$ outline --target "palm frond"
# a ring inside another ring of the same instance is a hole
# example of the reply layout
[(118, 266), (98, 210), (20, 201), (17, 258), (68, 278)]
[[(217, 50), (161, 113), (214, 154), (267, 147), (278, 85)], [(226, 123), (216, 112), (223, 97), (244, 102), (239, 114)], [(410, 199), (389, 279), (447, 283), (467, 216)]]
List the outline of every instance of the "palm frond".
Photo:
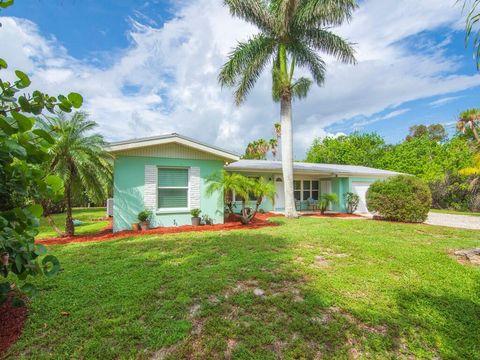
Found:
[(293, 23), (296, 28), (303, 28), (306, 26), (332, 26), (341, 25), (342, 23), (351, 19), (352, 13), (357, 7), (357, 0), (307, 0), (302, 2), (298, 9)]
[[(465, 32), (465, 46), (467, 47), (474, 31), (476, 33), (473, 39), (474, 55), (475, 55), (477, 70), (480, 70), (480, 30), (475, 30), (476, 27), (478, 27), (480, 20), (480, 9), (479, 11), (480, 4), (480, 0), (474, 0), (468, 13), (466, 21)], [(468, 5), (466, 0), (464, 3), (464, 8)]]
[(272, 33), (274, 28), (274, 20), (271, 16), (269, 11), (267, 2), (263, 0), (225, 0), (223, 4), (227, 5), (232, 15), (240, 18), (256, 26), (263, 31), (268, 33)]
[(273, 39), (262, 34), (257, 34), (247, 41), (245, 42), (239, 42), (235, 49), (230, 54), (227, 62), (223, 66), (218, 77), (219, 83), (223, 86), (227, 86), (231, 87), (235, 85), (240, 77), (245, 75), (246, 70), (252, 67), (252, 64), (257, 64), (266, 55), (270, 56), (274, 43)]
[(304, 38), (307, 44), (308, 44), (315, 49), (326, 53), (335, 57), (345, 63), (354, 64), (356, 63), (355, 52), (353, 48), (353, 44), (348, 42), (341, 37), (329, 31), (321, 29), (309, 29), (304, 32)]
[(306, 97), (307, 96), (312, 84), (312, 81), (307, 78), (303, 77), (299, 79), (292, 85), (292, 94), (294, 98), (301, 99)]
[(326, 69), (324, 60), (319, 56), (317, 52), (306, 45), (300, 42), (296, 42), (288, 45), (287, 49), (298, 65), (308, 68), (312, 74), (313, 78), (317, 85), (321, 86), (325, 79), (325, 73)]

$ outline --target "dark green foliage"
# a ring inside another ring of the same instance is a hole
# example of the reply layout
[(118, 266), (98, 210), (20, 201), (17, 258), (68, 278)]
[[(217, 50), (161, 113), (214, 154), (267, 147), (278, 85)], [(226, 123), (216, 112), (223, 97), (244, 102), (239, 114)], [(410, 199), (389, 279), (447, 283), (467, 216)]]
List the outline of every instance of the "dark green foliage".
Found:
[(387, 145), (381, 136), (373, 133), (367, 134), (354, 133), (348, 136), (333, 138), (316, 139), (306, 154), (308, 162), (360, 165), (400, 172), (417, 176), (430, 184), (433, 189), (439, 189), (434, 193), (438, 195), (440, 190), (445, 193), (443, 183), (447, 174), (457, 175), (458, 187), (450, 187), (450, 195), (433, 203), (439, 206), (457, 209), (466, 207), (474, 212), (476, 208), (474, 204), (480, 201), (470, 185), (478, 177), (477, 173), (471, 171), (465, 176), (459, 176), (465, 171), (461, 169), (474, 169), (478, 166), (475, 158), (476, 150), (475, 143), (459, 133), (450, 139), (439, 141), (442, 132), (440, 127), (431, 128), (424, 126), (415, 126), (406, 140), (398, 144), (392, 145)]
[(437, 142), (443, 141), (447, 138), (447, 134), (445, 129), (442, 124), (432, 124), (427, 126), (422, 124), (416, 125), (411, 126), (409, 130), (409, 134), (406, 138), (407, 141), (413, 138), (417, 138), (425, 136), (434, 141), (439, 141)]
[(480, 182), (477, 176), (467, 176), (448, 174), (442, 179), (428, 183), (432, 194), (432, 207), (438, 209), (450, 209), (460, 211), (480, 211)]
[(426, 183), (416, 177), (404, 175), (399, 175), (387, 179), (374, 182), (368, 189), (366, 198), (369, 211), (376, 213), (386, 220), (405, 222), (425, 222), (432, 203), (432, 198), (430, 190)]
[(345, 192), (345, 200), (347, 212), (351, 214), (357, 210), (360, 199), (359, 195), (356, 194), (351, 192), (347, 192), (346, 194)]
[(140, 222), (145, 222), (149, 220), (152, 214), (153, 213), (149, 210), (142, 210), (142, 211), (138, 213), (137, 217)]
[[(56, 106), (61, 107), (68, 111), (73, 107), (82, 106), (82, 96), (71, 93), (67, 99), (61, 95), (56, 98), (35, 90), (30, 94), (19, 95), (20, 91), (30, 85), (30, 78), (20, 70), (15, 71), (17, 78), (13, 83), (0, 79), (0, 247), (1, 258), (0, 269), (2, 276), (16, 283), (16, 287), (31, 295), (36, 291), (28, 282), (30, 276), (43, 275), (52, 276), (58, 272), (60, 267), (58, 260), (53, 255), (48, 255), (40, 262), (40, 257), (46, 253), (46, 247), (35, 244), (34, 239), (43, 209), (39, 203), (45, 199), (55, 201), (63, 194), (63, 181), (56, 176), (45, 174), (44, 165), (49, 156), (48, 152), (53, 142), (50, 134), (43, 130), (35, 128), (36, 118), (28, 114), (40, 114), (43, 109), (53, 112)], [(4, 300), (14, 285), (9, 282), (2, 282), (0, 286), (0, 302)], [(0, 59), (0, 69), (8, 68), (5, 60)], [(10, 4), (7, 2), (1, 2), (2, 7)]]
[(380, 135), (373, 133), (367, 134), (353, 133), (348, 136), (341, 136), (336, 138), (328, 137), (321, 139), (315, 139), (308, 151), (306, 161), (310, 162), (323, 163), (338, 164), (359, 165), (375, 167), (384, 152), (385, 145), (385, 141)]

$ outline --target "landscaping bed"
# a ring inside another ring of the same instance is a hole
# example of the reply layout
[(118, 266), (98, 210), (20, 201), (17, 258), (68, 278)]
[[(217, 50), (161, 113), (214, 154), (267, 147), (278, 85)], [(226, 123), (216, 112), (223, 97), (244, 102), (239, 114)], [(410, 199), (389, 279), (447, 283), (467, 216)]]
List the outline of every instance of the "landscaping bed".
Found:
[(218, 231), (224, 231), (240, 229), (252, 229), (272, 226), (276, 226), (277, 224), (267, 221), (268, 218), (282, 215), (270, 213), (266, 213), (262, 214), (258, 213), (254, 219), (248, 224), (244, 224), (240, 223), (238, 217), (234, 215), (227, 218), (224, 224), (203, 225), (199, 226), (185, 225), (173, 227), (159, 227), (141, 231), (124, 230), (126, 231), (113, 232), (111, 223), (104, 229), (98, 232), (79, 236), (67, 237), (55, 237), (36, 240), (36, 242), (41, 244), (52, 245), (64, 244), (77, 242), (105, 241), (134, 236), (141, 236), (157, 234), (169, 234), (191, 232)]

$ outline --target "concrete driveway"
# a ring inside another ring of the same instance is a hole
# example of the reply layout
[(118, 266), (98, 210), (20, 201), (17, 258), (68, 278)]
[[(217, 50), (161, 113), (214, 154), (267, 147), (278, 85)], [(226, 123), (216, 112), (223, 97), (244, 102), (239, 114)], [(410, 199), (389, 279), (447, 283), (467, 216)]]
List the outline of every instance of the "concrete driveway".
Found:
[(432, 225), (435, 225), (451, 227), (469, 229), (475, 229), (480, 230), (480, 216), (461, 215), (430, 212), (427, 219), (425, 223)]

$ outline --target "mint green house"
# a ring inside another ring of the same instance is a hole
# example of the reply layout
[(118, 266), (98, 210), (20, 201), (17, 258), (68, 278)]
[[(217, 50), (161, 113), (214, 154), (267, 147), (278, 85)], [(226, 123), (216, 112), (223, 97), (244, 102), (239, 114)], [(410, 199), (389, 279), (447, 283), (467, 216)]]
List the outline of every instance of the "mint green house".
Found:
[[(151, 227), (171, 226), (191, 224), (190, 209), (199, 208), (213, 219), (215, 223), (224, 223), (224, 197), (222, 193), (206, 196), (206, 177), (223, 169), (233, 172), (238, 172), (251, 177), (263, 177), (275, 182), (276, 194), (274, 201), (264, 201), (262, 208), (266, 211), (282, 211), (284, 207), (284, 189), (280, 161), (256, 160), (240, 160), (238, 155), (227, 150), (212, 146), (178, 134), (165, 135), (110, 143), (107, 148), (114, 156), (113, 230), (117, 231), (131, 229), (133, 223), (138, 222), (137, 214), (146, 208), (152, 211)], [(356, 193), (360, 196), (359, 212), (367, 212), (365, 197), (366, 191), (373, 181), (398, 174), (394, 172), (358, 166), (303, 163), (297, 161), (294, 165), (294, 195), (298, 210), (309, 210), (309, 205), (316, 201), (322, 193), (337, 193), (341, 202), (331, 207), (333, 211), (345, 212), (344, 194), (350, 191)]]

